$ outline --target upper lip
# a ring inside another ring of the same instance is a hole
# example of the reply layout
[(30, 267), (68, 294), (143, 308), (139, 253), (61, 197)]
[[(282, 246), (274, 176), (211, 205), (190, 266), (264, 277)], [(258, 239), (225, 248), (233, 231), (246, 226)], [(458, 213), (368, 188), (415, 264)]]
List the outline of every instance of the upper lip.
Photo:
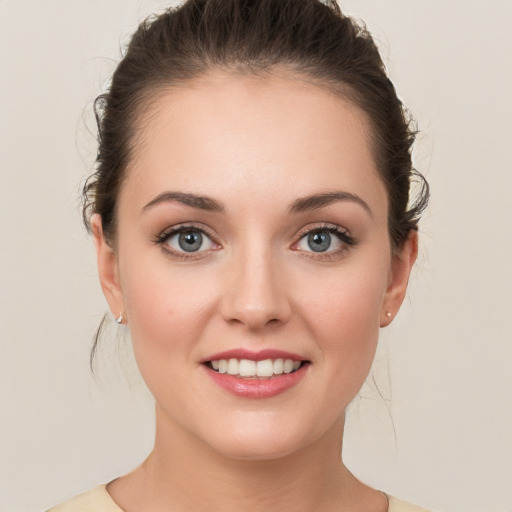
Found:
[(279, 358), (286, 359), (290, 359), (294, 361), (304, 361), (306, 358), (294, 353), (276, 349), (265, 349), (257, 351), (253, 351), (242, 348), (238, 348), (216, 353), (201, 360), (202, 363), (224, 359), (229, 359), (233, 358), (238, 359), (244, 359), (258, 361), (269, 359), (275, 359)]

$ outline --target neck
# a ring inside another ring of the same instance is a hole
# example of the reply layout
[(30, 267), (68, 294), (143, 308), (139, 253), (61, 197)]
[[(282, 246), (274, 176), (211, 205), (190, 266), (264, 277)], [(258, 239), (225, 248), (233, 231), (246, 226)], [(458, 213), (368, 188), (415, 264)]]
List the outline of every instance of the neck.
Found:
[[(125, 512), (144, 509), (153, 511), (174, 510), (221, 510), (225, 512), (244, 510), (268, 512), (282, 510), (285, 503), (287, 510), (304, 511), (359, 510), (360, 503), (367, 503), (369, 489), (355, 479), (342, 463), (341, 452), (343, 436), (344, 418), (340, 418), (336, 424), (318, 440), (292, 454), (265, 460), (241, 459), (220, 454), (191, 434), (171, 422), (166, 421), (157, 408), (157, 425), (154, 449), (142, 466), (129, 475), (113, 482), (108, 489), (114, 499)], [(386, 510), (368, 507), (360, 510)], [(371, 490), (375, 502), (375, 492)]]

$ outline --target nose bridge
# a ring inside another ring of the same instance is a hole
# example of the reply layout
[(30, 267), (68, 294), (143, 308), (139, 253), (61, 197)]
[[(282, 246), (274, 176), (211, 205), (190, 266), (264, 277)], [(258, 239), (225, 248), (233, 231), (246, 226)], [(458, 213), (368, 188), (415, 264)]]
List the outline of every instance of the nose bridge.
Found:
[(230, 263), (230, 278), (226, 280), (229, 289), (225, 291), (223, 306), (223, 316), (228, 321), (241, 323), (253, 330), (258, 329), (270, 324), (283, 323), (288, 320), (290, 313), (290, 305), (286, 293), (286, 289), (279, 278), (279, 261), (269, 242), (265, 243), (263, 237), (246, 237), (245, 242), (234, 249)]

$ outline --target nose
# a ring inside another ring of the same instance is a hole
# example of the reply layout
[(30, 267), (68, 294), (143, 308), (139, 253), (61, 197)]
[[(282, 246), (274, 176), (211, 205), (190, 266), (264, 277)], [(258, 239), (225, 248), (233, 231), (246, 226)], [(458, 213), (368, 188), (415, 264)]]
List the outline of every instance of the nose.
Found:
[(242, 253), (232, 259), (222, 300), (221, 311), (224, 320), (232, 324), (240, 324), (252, 331), (256, 331), (286, 323), (291, 315), (291, 306), (287, 293), (286, 279), (278, 267), (277, 260), (268, 249), (258, 250), (252, 249)]

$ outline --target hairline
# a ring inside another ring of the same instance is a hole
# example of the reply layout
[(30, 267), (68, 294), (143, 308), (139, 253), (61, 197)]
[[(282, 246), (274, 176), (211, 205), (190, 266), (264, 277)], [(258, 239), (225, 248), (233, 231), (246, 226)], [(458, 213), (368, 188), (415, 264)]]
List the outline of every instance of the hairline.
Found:
[[(171, 80), (166, 77), (149, 79), (139, 92), (138, 96), (132, 108), (132, 113), (128, 121), (132, 135), (127, 143), (126, 161), (117, 195), (119, 199), (123, 184), (126, 180), (126, 175), (131, 165), (136, 147), (143, 143), (146, 125), (158, 112), (156, 106), (162, 97), (169, 93), (182, 90), (198, 83), (204, 78), (219, 76), (238, 78), (243, 78), (253, 76), (263, 80), (269, 77), (275, 77), (283, 79), (313, 87), (329, 94), (336, 100), (348, 103), (356, 108), (363, 117), (366, 128), (363, 132), (376, 168), (376, 174), (385, 187), (388, 212), (388, 231), (392, 245), (394, 245), (390, 230), (389, 220), (391, 205), (388, 185), (385, 181), (379, 158), (378, 130), (371, 116), (363, 107), (362, 95), (357, 92), (352, 86), (342, 81), (336, 81), (332, 79), (314, 77), (299, 67), (292, 64), (277, 63), (266, 67), (259, 67), (246, 63), (235, 62), (231, 65), (227, 64), (210, 64), (193, 74)], [(120, 201), (117, 201), (113, 213), (113, 234), (111, 242), (113, 247), (117, 246), (118, 209)]]

